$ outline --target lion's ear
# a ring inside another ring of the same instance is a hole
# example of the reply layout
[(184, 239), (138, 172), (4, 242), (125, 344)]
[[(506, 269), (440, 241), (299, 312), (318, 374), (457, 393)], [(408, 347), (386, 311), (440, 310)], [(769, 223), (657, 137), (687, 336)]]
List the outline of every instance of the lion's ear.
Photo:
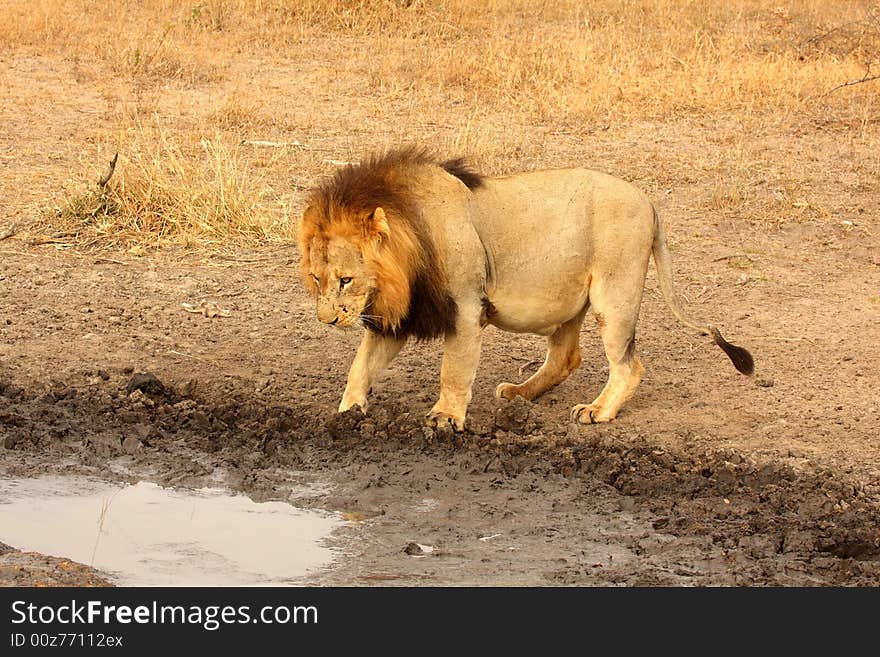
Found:
[(365, 222), (365, 232), (369, 238), (377, 238), (383, 241), (390, 233), (390, 229), (385, 212), (381, 207), (377, 207), (367, 218)]

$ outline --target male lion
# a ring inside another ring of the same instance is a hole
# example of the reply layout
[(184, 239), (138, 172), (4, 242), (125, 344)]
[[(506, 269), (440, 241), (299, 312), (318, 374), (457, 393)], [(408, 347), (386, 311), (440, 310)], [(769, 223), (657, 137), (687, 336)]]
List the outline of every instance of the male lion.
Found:
[(488, 323), (508, 331), (548, 336), (546, 360), (537, 372), (521, 384), (501, 383), (494, 394), (510, 400), (517, 395), (532, 400), (561, 382), (580, 365), (579, 330), (589, 308), (597, 319), (610, 369), (609, 381), (593, 403), (575, 405), (570, 416), (583, 424), (611, 421), (635, 390), (645, 369), (634, 352), (634, 338), (649, 258), (653, 252), (663, 296), (678, 321), (713, 338), (741, 373), (753, 373), (752, 356), (744, 349), (727, 343), (715, 327), (693, 320), (678, 306), (673, 293), (670, 256), (661, 223), (651, 202), (635, 187), (610, 175), (583, 169), (548, 170), (493, 178), (484, 177), (468, 168), (461, 159), (438, 161), (424, 150), (409, 147), (370, 157), (359, 164), (345, 166), (312, 191), (300, 226), (301, 274), (317, 303), (318, 320), (339, 327), (363, 326), (366, 330), (350, 370), (339, 408), (340, 413), (358, 404), (365, 412), (371, 384), (409, 339), (444, 338), (439, 399), (427, 416), (428, 423), (463, 429), (480, 352), (482, 330)]

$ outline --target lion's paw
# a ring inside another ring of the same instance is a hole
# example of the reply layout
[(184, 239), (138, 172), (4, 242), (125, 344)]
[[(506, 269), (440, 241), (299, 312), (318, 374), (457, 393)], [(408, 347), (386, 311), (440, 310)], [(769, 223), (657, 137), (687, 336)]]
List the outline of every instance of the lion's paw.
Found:
[(441, 411), (432, 410), (427, 414), (425, 419), (428, 426), (436, 428), (441, 430), (445, 428), (451, 428), (455, 431), (464, 431), (465, 417), (457, 417)]
[(572, 421), (576, 421), (582, 424), (591, 424), (608, 422), (614, 419), (615, 415), (603, 411), (602, 407), (595, 404), (578, 404), (572, 408), (570, 417)]
[(361, 413), (366, 414), (367, 408), (367, 403), (366, 399), (358, 400), (349, 400), (343, 399), (338, 408), (338, 413), (343, 413), (353, 408), (359, 409)]
[(512, 400), (519, 394), (520, 386), (511, 383), (503, 382), (498, 385), (495, 390), (495, 398), (501, 399)]

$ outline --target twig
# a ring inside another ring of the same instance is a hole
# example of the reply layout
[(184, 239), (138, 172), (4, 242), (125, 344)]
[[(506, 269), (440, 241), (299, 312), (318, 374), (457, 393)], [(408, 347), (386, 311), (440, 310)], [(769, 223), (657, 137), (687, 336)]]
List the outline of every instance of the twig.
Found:
[(243, 140), (239, 143), (242, 145), (248, 145), (258, 147), (263, 147), (280, 148), (284, 147), (301, 148), (307, 148), (307, 146), (296, 140), (289, 142), (278, 142), (263, 140)]
[(94, 566), (94, 562), (100, 538), (103, 531), (103, 527), (106, 520), (107, 514), (115, 498), (123, 489), (121, 488), (114, 492), (112, 496), (108, 499), (102, 499), (101, 506), (98, 517), (98, 527), (89, 566)]
[(61, 238), (49, 237), (37, 237), (30, 241), (30, 246), (38, 246), (52, 244), (70, 244)]
[(204, 358), (197, 356), (181, 352), (174, 350), (169, 350), (168, 353), (174, 355), (180, 356), (193, 359), (207, 364), (213, 365), (217, 365), (216, 363)]
[(543, 361), (537, 360), (531, 360), (519, 367), (518, 370), (519, 375), (523, 375), (525, 369), (526, 369), (533, 365), (538, 365)]
[(735, 254), (731, 254), (712, 259), (716, 262), (738, 258), (743, 258), (751, 262), (755, 262), (755, 258), (744, 253), (739, 253)]
[(18, 226), (16, 223), (14, 223), (6, 229), (0, 233), (0, 241), (4, 240), (12, 236), (17, 232)]
[(798, 337), (772, 336), (753, 336), (749, 339), (765, 340), (786, 341), (804, 341), (809, 343), (813, 345), (813, 346), (817, 346), (816, 342), (808, 338), (802, 336)]
[(220, 253), (215, 256), (221, 259), (233, 262), (248, 263), (252, 263), (269, 261), (273, 259), (271, 256), (259, 257), (240, 257)]
[(217, 297), (229, 298), (230, 297), (236, 297), (246, 293), (250, 291), (250, 287), (245, 287), (240, 290), (232, 292), (228, 292), (220, 293), (216, 294)]
[(99, 179), (98, 184), (102, 191), (105, 190), (107, 185), (115, 170), (118, 158), (118, 150), (110, 162), (109, 169), (107, 173)]
[(823, 98), (829, 95), (833, 92), (840, 89), (851, 86), (880, 79), (880, 74), (871, 75), (871, 70), (869, 65), (864, 76), (861, 78), (856, 80), (852, 80), (838, 85), (821, 95), (820, 98)]
[(109, 258), (100, 257), (100, 258), (95, 259), (93, 264), (111, 264), (126, 265), (129, 263), (124, 261)]
[(65, 231), (46, 236), (35, 237), (30, 242), (30, 246), (37, 246), (47, 244), (51, 244), (66, 243), (62, 240), (66, 238), (75, 237), (78, 235), (78, 231)]

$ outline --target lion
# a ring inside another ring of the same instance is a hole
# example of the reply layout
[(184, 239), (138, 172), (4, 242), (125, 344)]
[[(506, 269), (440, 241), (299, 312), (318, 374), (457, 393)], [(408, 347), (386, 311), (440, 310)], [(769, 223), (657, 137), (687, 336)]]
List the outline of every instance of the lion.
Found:
[(547, 337), (547, 356), (539, 369), (522, 383), (500, 383), (494, 393), (498, 398), (533, 400), (564, 381), (581, 363), (579, 333), (588, 310), (595, 316), (610, 368), (607, 383), (593, 402), (572, 407), (571, 419), (586, 424), (612, 421), (637, 388), (645, 369), (635, 351), (635, 333), (650, 256), (654, 257), (662, 295), (675, 317), (687, 327), (711, 336), (741, 374), (754, 373), (751, 353), (726, 341), (716, 327), (690, 318), (674, 297), (670, 254), (656, 208), (640, 190), (623, 180), (601, 172), (578, 168), (546, 170), (490, 178), (473, 171), (461, 158), (442, 161), (424, 149), (407, 147), (371, 156), (357, 164), (345, 165), (311, 191), (300, 225), (301, 275), (316, 302), (317, 319), (340, 329), (365, 328), (338, 409), (340, 413), (358, 405), (366, 413), (372, 383), (409, 340), (443, 339), (439, 398), (425, 417), (429, 425), (463, 430), (481, 350), (481, 333), (488, 324), (513, 333), (529, 333)]

